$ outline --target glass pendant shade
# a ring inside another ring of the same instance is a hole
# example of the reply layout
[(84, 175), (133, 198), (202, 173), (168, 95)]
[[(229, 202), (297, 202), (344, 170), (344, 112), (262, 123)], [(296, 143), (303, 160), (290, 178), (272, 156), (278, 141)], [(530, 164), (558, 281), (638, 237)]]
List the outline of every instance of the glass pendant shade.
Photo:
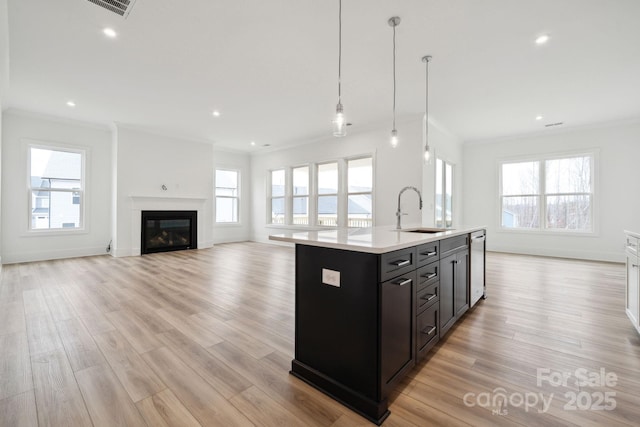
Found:
[(344, 115), (343, 108), (342, 104), (338, 103), (336, 107), (336, 114), (334, 120), (332, 121), (333, 127), (333, 136), (337, 137), (341, 137), (346, 136), (347, 132), (347, 126), (346, 121)]
[(428, 101), (429, 87), (428, 83), (429, 83), (428, 67), (431, 60), (433, 56), (427, 55), (422, 58), (422, 62), (424, 62), (426, 66), (425, 81), (425, 113), (423, 117), (423, 139), (424, 151), (423, 155), (425, 164), (430, 164), (433, 156), (432, 150), (429, 144), (428, 135), (429, 125), (428, 120), (429, 116), (428, 109)]
[(432, 149), (428, 143), (428, 118), (426, 114), (423, 117), (423, 137), (424, 151), (423, 155), (425, 164), (430, 164), (433, 156)]
[(393, 148), (395, 148), (397, 147), (399, 142), (396, 128), (391, 131), (391, 136), (390, 143)]

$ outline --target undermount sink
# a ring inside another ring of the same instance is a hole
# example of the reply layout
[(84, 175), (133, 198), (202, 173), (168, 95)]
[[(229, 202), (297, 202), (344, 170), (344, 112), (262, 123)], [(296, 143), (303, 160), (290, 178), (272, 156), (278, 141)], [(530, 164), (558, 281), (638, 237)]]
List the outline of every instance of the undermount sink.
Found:
[(400, 230), (398, 231), (417, 233), (423, 233), (430, 234), (448, 231), (454, 230), (453, 229), (447, 228), (415, 228), (413, 229), (408, 229)]

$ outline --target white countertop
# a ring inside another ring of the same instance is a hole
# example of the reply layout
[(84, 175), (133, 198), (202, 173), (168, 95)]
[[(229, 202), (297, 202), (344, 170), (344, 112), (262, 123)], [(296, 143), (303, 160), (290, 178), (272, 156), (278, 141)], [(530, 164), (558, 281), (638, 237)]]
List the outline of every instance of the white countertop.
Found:
[(408, 231), (423, 227), (417, 226), (402, 227), (404, 231), (395, 230), (393, 226), (382, 226), (370, 228), (345, 228), (315, 231), (301, 231), (293, 230), (268, 236), (270, 240), (280, 241), (307, 245), (379, 254), (419, 245), (425, 243), (459, 235), (466, 234), (487, 228), (483, 226), (461, 226), (445, 231), (434, 233), (417, 233)]

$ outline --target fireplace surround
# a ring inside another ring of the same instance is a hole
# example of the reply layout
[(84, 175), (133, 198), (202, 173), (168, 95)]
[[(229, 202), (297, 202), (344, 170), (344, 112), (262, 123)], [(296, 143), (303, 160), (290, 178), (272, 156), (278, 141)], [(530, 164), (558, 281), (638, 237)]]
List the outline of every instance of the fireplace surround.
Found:
[(141, 254), (146, 254), (179, 250), (193, 249), (197, 249), (197, 211), (177, 211), (173, 210), (169, 211), (143, 210), (141, 213)]

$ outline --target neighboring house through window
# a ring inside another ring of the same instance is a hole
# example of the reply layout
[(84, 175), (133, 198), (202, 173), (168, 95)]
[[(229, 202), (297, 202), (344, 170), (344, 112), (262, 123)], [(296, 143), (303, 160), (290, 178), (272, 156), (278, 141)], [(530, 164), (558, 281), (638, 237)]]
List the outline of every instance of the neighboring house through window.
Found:
[(29, 205), (30, 216), (29, 229), (34, 230), (83, 229), (85, 188), (84, 177), (85, 151), (50, 146), (30, 145), (29, 150)]
[(271, 214), (269, 220), (271, 224), (290, 225), (369, 227), (373, 225), (373, 157), (364, 156), (278, 169), (269, 171), (270, 183), (270, 192), (267, 204), (271, 206)]
[(285, 205), (286, 175), (284, 168), (270, 171), (270, 203), (271, 211), (270, 222), (273, 224), (285, 224), (285, 214), (286, 216)]
[(216, 169), (215, 174), (216, 217), (216, 223), (239, 223), (240, 186), (240, 171), (223, 169)]

